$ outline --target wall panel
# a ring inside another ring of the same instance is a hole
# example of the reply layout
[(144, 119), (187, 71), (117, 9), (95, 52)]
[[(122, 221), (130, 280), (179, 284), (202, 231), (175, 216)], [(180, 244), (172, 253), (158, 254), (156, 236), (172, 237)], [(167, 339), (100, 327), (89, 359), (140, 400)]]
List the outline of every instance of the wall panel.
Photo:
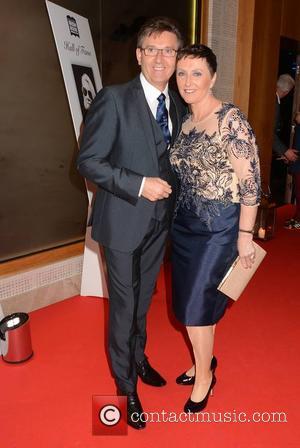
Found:
[[(1, 3), (0, 28), (0, 49), (1, 69), (0, 74), (1, 96), (0, 123), (0, 260), (8, 259), (73, 242), (83, 238), (85, 230), (87, 204), (83, 179), (78, 174), (74, 163), (77, 152), (77, 145), (74, 134), (70, 113), (49, 19), (44, 1), (28, 0), (24, 1), (13, 0)], [(80, 0), (76, 1), (55, 1), (60, 5), (75, 10), (80, 14), (91, 17), (94, 36), (99, 32), (99, 2), (95, 0)]]

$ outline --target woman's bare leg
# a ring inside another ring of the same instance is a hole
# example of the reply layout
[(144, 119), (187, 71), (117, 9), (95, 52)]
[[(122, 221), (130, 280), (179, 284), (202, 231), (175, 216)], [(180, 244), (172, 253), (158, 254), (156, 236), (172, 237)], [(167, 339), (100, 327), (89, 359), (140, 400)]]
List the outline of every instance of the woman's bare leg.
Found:
[(195, 360), (195, 382), (191, 396), (192, 401), (199, 402), (203, 400), (207, 393), (212, 379), (212, 373), (210, 367), (213, 354), (214, 334), (214, 329), (212, 325), (209, 326), (187, 327), (187, 331), (191, 342), (192, 343)]
[[(195, 375), (195, 365), (193, 365), (186, 373), (187, 376), (191, 376), (191, 377)], [(215, 333), (216, 324), (212, 326), (213, 330), (213, 336)], [(190, 327), (188, 328), (192, 328), (194, 327)], [(195, 328), (200, 328), (198, 327), (197, 327)]]

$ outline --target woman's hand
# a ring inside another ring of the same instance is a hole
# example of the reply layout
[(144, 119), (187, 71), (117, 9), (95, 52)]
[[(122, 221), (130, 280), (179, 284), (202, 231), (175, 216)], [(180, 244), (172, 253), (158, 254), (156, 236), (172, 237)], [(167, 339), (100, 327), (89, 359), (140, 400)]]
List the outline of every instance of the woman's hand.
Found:
[(254, 263), (255, 257), (255, 248), (253, 244), (253, 235), (251, 234), (239, 232), (239, 234), (237, 244), (238, 251), (242, 266), (247, 269), (247, 268), (251, 268), (253, 263)]

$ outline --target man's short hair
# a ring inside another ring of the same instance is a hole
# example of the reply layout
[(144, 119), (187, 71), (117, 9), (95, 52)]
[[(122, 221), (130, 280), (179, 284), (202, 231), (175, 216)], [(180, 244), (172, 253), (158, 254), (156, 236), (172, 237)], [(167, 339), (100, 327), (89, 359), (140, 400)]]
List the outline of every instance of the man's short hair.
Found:
[(277, 88), (281, 90), (283, 92), (289, 92), (295, 86), (295, 82), (293, 78), (288, 74), (283, 74), (281, 75), (280, 75), (277, 81)]
[(169, 32), (175, 34), (178, 40), (179, 46), (180, 49), (183, 45), (183, 39), (182, 34), (177, 24), (174, 20), (167, 17), (159, 16), (147, 20), (142, 26), (138, 33), (137, 40), (137, 48), (141, 48), (143, 44), (143, 40), (147, 37), (151, 36), (153, 34), (160, 34), (164, 32)]

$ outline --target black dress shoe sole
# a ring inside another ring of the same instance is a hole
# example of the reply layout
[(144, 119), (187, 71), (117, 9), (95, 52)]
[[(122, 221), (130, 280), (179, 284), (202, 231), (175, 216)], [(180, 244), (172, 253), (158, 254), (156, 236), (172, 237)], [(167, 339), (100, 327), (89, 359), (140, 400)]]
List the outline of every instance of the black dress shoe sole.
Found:
[(139, 377), (143, 383), (153, 387), (162, 387), (166, 385), (167, 383), (166, 381), (158, 383), (151, 382), (146, 380), (141, 376), (138, 374)]
[(155, 387), (161, 387), (165, 385), (166, 385), (166, 381), (156, 370), (152, 368), (146, 358), (144, 361), (136, 363), (136, 371), (139, 378), (146, 384)]

